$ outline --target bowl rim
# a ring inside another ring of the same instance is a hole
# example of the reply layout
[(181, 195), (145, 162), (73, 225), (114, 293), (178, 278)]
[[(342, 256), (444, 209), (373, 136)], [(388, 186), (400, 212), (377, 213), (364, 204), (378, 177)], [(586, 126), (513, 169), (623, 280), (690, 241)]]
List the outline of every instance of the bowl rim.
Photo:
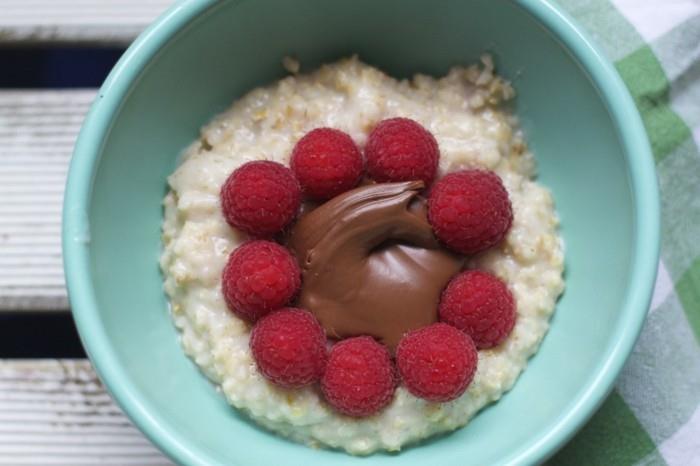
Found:
[[(171, 38), (197, 17), (216, 4), (218, 0), (182, 0), (171, 7), (143, 32), (127, 50), (107, 77), (85, 119), (75, 146), (67, 179), (64, 202), (62, 236), (65, 276), (73, 315), (83, 344), (99, 376), (120, 407), (148, 438), (176, 462), (186, 464), (217, 464), (216, 460), (205, 450), (193, 444), (172, 429), (161, 416), (146, 409), (144, 401), (107, 342), (105, 330), (99, 316), (90, 271), (89, 222), (88, 215), (94, 175), (100, 161), (105, 139), (110, 130), (113, 118), (135, 81), (148, 63)], [(611, 343), (604, 359), (568, 411), (558, 418), (552, 428), (505, 458), (502, 464), (530, 464), (543, 461), (557, 451), (584, 425), (606, 398), (641, 331), (652, 295), (659, 254), (659, 196), (653, 157), (642, 121), (630, 94), (613, 66), (599, 49), (568, 14), (548, 0), (510, 0), (533, 17), (559, 40), (582, 66), (597, 88), (616, 126), (617, 132), (625, 149), (635, 204), (635, 247), (630, 278), (615, 341)]]

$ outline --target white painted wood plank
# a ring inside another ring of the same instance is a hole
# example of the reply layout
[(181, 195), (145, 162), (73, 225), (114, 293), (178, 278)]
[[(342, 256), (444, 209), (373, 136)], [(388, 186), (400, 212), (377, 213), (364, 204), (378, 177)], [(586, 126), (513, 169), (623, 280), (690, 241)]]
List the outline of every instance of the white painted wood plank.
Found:
[(128, 44), (149, 24), (173, 2), (173, 0), (0, 0), (0, 42), (63, 42)]
[(0, 310), (68, 310), (61, 260), (60, 229), (63, 192), (68, 165), (75, 140), (84, 116), (97, 91), (90, 90), (62, 90), (0, 91)]
[(0, 466), (28, 465), (32, 466), (117, 465), (159, 466), (173, 464), (149, 442), (120, 411), (105, 391), (87, 360), (0, 360)]

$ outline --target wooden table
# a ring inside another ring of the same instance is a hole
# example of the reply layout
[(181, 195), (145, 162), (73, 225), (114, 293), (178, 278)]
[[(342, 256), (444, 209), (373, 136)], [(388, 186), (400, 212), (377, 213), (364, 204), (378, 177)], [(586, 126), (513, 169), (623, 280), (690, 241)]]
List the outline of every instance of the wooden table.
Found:
[[(0, 60), (0, 82), (13, 82), (12, 88), (0, 88), (0, 314), (5, 340), (11, 340), (13, 346), (1, 345), (0, 362), (0, 465), (156, 465), (173, 464), (135, 429), (111, 400), (86, 359), (46, 359), (71, 352), (64, 348), (48, 348), (44, 359), (16, 358), (31, 353), (27, 348), (45, 348), (47, 340), (59, 338), (52, 334), (71, 323), (63, 275), (60, 245), (61, 210), (64, 184), (73, 145), (84, 115), (96, 92), (95, 88), (21, 89), (28, 84), (14, 82), (12, 74), (20, 72)], [(0, 50), (16, 53), (49, 47), (78, 47), (88, 49), (123, 48), (172, 1), (166, 0), (0, 0)], [(70, 333), (70, 346), (79, 348), (75, 335)]]

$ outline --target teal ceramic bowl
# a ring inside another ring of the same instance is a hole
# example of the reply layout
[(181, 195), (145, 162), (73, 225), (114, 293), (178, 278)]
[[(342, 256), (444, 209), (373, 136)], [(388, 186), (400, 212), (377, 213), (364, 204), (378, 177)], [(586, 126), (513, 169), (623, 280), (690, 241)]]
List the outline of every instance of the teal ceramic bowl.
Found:
[[(654, 280), (658, 253), (658, 196), (652, 158), (643, 127), (629, 95), (612, 67), (566, 15), (547, 1), (465, 0), (295, 0), (195, 0), (174, 5), (131, 46), (107, 79), (85, 122), (72, 159), (65, 200), (63, 243), (70, 298), (81, 337), (99, 375), (122, 408), (153, 442), (179, 463), (218, 465), (276, 464), (295, 465), (444, 465), (529, 464), (545, 459), (570, 438), (604, 400), (635, 341), (645, 317)], [(169, 316), (159, 274), (160, 228), (167, 175), (175, 168), (179, 152), (197, 135), (200, 126), (248, 90), (283, 76), (280, 60), (286, 53), (300, 57), (305, 69), (352, 53), (398, 77), (418, 72), (443, 73), (452, 65), (474, 62), (484, 50), (494, 53), (499, 71), (512, 80), (519, 96), (515, 105), (539, 164), (540, 181), (553, 191), (566, 244), (566, 290), (541, 348), (511, 392), (482, 412), (466, 427), (395, 454), (377, 454), (362, 460), (337, 451), (314, 450), (270, 434), (233, 409), (184, 355)]]

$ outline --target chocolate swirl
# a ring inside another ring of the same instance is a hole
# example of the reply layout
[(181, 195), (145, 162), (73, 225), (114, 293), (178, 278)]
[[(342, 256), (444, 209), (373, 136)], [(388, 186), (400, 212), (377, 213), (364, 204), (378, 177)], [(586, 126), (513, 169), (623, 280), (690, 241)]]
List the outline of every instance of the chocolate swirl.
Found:
[(302, 216), (290, 233), (288, 245), (297, 256), (303, 273), (303, 283), (298, 305), (313, 311), (330, 338), (342, 338), (358, 335), (373, 335), (393, 350), (404, 333), (436, 321), (440, 293), (451, 277), (462, 268), (465, 259), (450, 252), (438, 243), (427, 220), (427, 204), (419, 194), (424, 184), (420, 181), (368, 185), (343, 193)]

